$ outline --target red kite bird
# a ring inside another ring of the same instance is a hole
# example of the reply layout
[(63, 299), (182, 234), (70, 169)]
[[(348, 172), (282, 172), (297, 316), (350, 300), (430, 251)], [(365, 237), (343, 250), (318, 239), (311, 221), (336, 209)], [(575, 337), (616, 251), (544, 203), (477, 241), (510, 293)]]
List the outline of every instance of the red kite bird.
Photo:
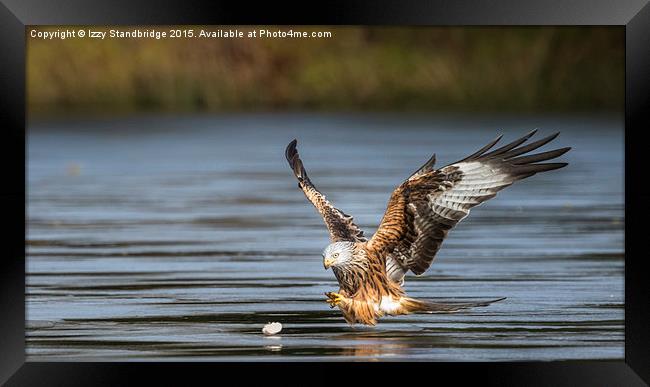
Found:
[(382, 220), (376, 233), (368, 241), (350, 216), (333, 206), (309, 179), (296, 148), (297, 141), (293, 140), (286, 149), (286, 157), (305, 195), (322, 216), (329, 231), (331, 242), (323, 252), (324, 267), (332, 269), (340, 285), (340, 292), (328, 292), (326, 301), (333, 307), (338, 306), (349, 324), (375, 325), (379, 316), (415, 313), (455, 312), (461, 309), (486, 305), (503, 299), (476, 303), (436, 303), (407, 297), (402, 287), (404, 276), (409, 270), (418, 276), (428, 269), (449, 231), (469, 214), (470, 209), (495, 196), (498, 191), (517, 181), (535, 174), (564, 167), (568, 163), (537, 163), (558, 157), (572, 148), (564, 148), (540, 153), (524, 155), (552, 141), (559, 133), (550, 136), (524, 146), (520, 146), (537, 132), (533, 131), (520, 139), (492, 151), (488, 152), (501, 138), (500, 136), (470, 156), (439, 169), (434, 169), (435, 154), (392, 193)]

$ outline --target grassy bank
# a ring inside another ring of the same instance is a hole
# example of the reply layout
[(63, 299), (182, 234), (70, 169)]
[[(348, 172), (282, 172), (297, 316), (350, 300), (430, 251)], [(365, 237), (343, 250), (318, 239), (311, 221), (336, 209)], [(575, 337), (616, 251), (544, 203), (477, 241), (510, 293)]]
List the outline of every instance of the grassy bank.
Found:
[[(27, 85), (29, 115), (39, 116), (62, 113), (165, 111), (333, 110), (511, 111), (515, 112), (623, 110), (624, 92), (624, 32), (622, 28), (529, 27), (519, 28), (414, 27), (410, 28), (293, 27), (304, 31), (332, 31), (332, 38), (295, 40), (269, 39), (119, 39), (96, 40), (87, 39), (43, 40), (28, 37)], [(55, 30), (63, 27), (47, 27), (38, 30)]]

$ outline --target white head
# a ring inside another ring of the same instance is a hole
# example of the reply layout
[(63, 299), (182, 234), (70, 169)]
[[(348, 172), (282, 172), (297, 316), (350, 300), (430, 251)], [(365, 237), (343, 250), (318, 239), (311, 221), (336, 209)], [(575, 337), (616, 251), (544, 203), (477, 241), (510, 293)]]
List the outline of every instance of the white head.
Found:
[(354, 242), (335, 242), (328, 245), (323, 252), (323, 262), (325, 269), (332, 267), (343, 267), (347, 264), (352, 261), (353, 257), (354, 249)]

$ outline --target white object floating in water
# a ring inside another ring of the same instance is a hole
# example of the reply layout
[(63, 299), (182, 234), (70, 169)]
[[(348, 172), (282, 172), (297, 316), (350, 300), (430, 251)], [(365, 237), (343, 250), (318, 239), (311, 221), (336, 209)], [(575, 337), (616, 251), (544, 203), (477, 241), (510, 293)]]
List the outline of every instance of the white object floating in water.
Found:
[(278, 322), (275, 322), (271, 323), (267, 323), (262, 330), (262, 332), (266, 335), (274, 335), (278, 333), (282, 330), (282, 324)]

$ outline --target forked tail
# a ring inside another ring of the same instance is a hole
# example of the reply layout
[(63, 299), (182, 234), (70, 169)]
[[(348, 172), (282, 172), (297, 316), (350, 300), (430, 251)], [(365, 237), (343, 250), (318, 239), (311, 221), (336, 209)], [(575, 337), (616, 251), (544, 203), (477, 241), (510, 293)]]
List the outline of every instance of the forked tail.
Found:
[(480, 302), (434, 302), (406, 297), (401, 298), (401, 306), (406, 309), (410, 313), (452, 313), (464, 309), (487, 306), (491, 304), (505, 299), (505, 297), (493, 300)]

